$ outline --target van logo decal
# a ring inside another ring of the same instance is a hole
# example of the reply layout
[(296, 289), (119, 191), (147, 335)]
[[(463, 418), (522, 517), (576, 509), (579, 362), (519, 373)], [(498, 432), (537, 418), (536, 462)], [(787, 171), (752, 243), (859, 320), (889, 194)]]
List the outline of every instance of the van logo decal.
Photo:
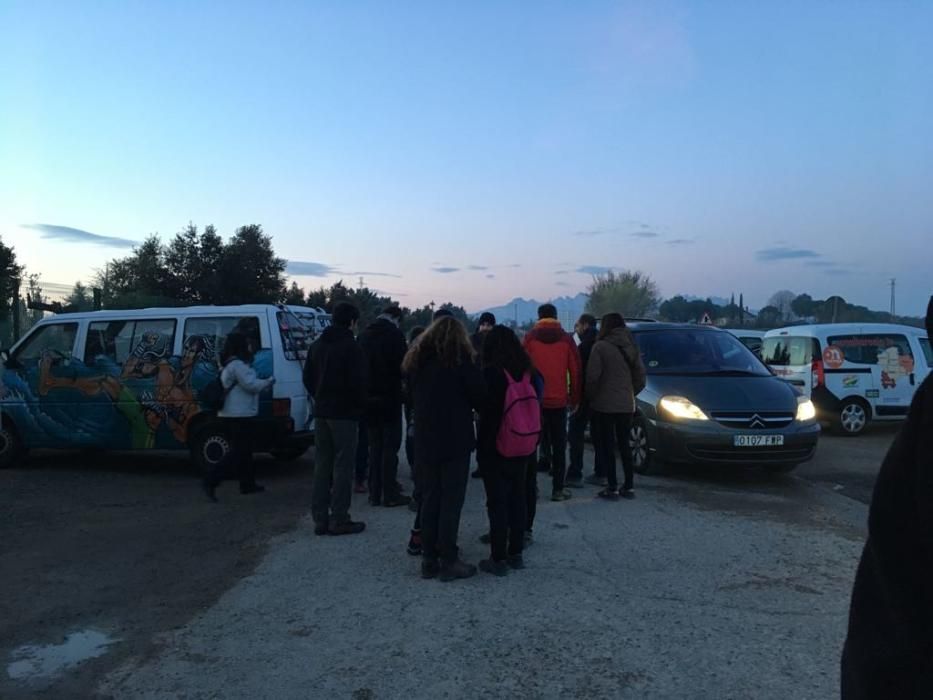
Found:
[(750, 420), (749, 426), (752, 428), (766, 428), (766, 423), (758, 414), (754, 414)]
[(858, 375), (848, 375), (843, 377), (842, 383), (845, 388), (852, 388), (858, 386), (860, 380)]

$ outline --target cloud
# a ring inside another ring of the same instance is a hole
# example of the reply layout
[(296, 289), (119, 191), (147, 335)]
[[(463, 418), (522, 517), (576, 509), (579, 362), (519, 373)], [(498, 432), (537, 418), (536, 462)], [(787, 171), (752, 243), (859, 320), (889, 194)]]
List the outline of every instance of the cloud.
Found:
[(493, 279), (497, 276), (495, 274), (489, 273), (491, 274), (487, 274), (484, 276), (488, 279)]
[(820, 254), (808, 249), (801, 249), (782, 246), (770, 248), (757, 251), (756, 258), (762, 262), (771, 262), (785, 260), (816, 258), (822, 257)]
[(572, 271), (568, 270), (558, 270), (553, 273), (556, 275), (565, 275), (570, 273)]
[(460, 268), (454, 267), (435, 267), (431, 269), (435, 272), (443, 274), (447, 274), (451, 273), (458, 272)]
[(572, 286), (570, 284), (570, 283), (562, 281), (557, 281), (559, 282), (555, 282), (555, 286), (566, 287)]
[(691, 245), (695, 244), (695, 241), (691, 239), (673, 239), (666, 242), (666, 245), (673, 246), (680, 246)]
[(633, 237), (647, 239), (656, 238), (660, 235), (654, 231), (646, 230), (642, 230), (634, 232), (628, 234)]
[(286, 268), (288, 274), (299, 276), (326, 277), (335, 274), (339, 274), (339, 271), (332, 266), (322, 263), (315, 262), (295, 261), (288, 260)]
[(610, 267), (591, 265), (584, 265), (577, 268), (576, 272), (586, 274), (595, 275), (604, 274), (613, 270), (614, 269)]
[(65, 226), (45, 224), (23, 224), (22, 228), (39, 231), (42, 238), (58, 240), (75, 243), (89, 243), (103, 246), (119, 248), (131, 248), (137, 245), (138, 241), (117, 237), (105, 236), (74, 228)]
[(506, 267), (511, 268), (520, 268), (523, 266), (520, 264), (511, 264), (506, 266)]
[(825, 274), (836, 276), (842, 276), (851, 274), (851, 271), (847, 269), (839, 267), (831, 267), (824, 270)]
[(484, 271), (489, 269), (488, 266), (478, 265), (469, 265), (466, 269), (474, 271)]
[(808, 266), (821, 268), (834, 267), (836, 264), (828, 260), (814, 260), (804, 263)]
[(347, 274), (358, 276), (385, 277), (398, 278), (402, 278), (402, 275), (397, 274), (393, 273), (379, 272), (367, 271), (355, 271)]

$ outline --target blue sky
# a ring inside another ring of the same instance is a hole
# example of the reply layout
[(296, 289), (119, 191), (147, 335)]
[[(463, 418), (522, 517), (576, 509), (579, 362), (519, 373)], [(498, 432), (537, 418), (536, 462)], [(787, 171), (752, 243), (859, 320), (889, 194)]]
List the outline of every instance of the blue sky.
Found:
[(189, 223), (214, 223), (225, 236), (244, 223), (261, 223), (305, 288), (357, 277), (411, 305), (449, 298), (473, 310), (519, 296), (545, 298), (582, 291), (594, 269), (644, 269), (665, 294), (727, 295), (742, 292), (754, 307), (782, 288), (887, 308), (887, 278), (898, 278), (898, 311), (920, 314), (933, 288), (933, 152), (932, 3), (807, 2), (349, 3), (0, 2), (0, 14), (0, 235), (49, 286), (90, 279), (94, 269), (154, 231), (167, 238)]

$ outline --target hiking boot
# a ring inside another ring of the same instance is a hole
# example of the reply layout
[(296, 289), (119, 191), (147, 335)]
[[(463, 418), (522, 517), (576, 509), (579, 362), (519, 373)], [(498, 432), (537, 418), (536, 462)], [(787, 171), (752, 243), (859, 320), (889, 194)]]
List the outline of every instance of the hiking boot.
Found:
[(506, 576), (509, 571), (509, 565), (504, 561), (497, 561), (490, 559), (484, 559), (479, 562), (479, 569), (485, 572), (499, 577)]
[(358, 480), (354, 482), (353, 492), (359, 494), (363, 494), (368, 493), (368, 486), (366, 480)]
[(620, 494), (622, 498), (627, 499), (634, 499), (635, 497), (634, 489), (632, 487), (628, 487), (620, 490)]
[(471, 477), (475, 479), (478, 479), (482, 477), (481, 473), (479, 468), (477, 468), (471, 473)]
[(412, 501), (411, 497), (399, 494), (395, 496), (387, 498), (383, 501), (382, 505), (388, 508), (406, 506)]
[(440, 565), (437, 559), (423, 559), (421, 566), (421, 575), (423, 579), (432, 579), (437, 577), (440, 572)]
[(334, 536), (341, 535), (346, 535), (359, 534), (365, 530), (365, 523), (363, 522), (346, 521), (346, 522), (334, 525), (329, 528), (329, 534)]
[(524, 541), (523, 545), (525, 549), (529, 547), (534, 543), (533, 531), (529, 530), (524, 533)]
[(508, 557), (507, 562), (508, 565), (511, 569), (516, 570), (524, 569), (525, 565), (521, 553), (516, 555), (512, 555)]
[(329, 528), (327, 523), (316, 523), (314, 527), (314, 534), (318, 536), (324, 536), (329, 534)]
[(479, 537), (479, 541), (483, 544), (488, 545), (491, 543), (491, 534), (487, 532)]
[(458, 579), (463, 579), (471, 577), (475, 575), (477, 571), (476, 567), (457, 559), (455, 561), (442, 565), (439, 573), (439, 577), (442, 582), (449, 582)]
[(407, 554), (414, 556), (421, 556), (423, 553), (421, 535), (420, 531), (412, 530), (411, 532), (410, 539), (407, 546)]
[(608, 500), (619, 500), (619, 490), (610, 487), (606, 487), (597, 494), (598, 497)]
[(560, 489), (553, 492), (551, 497), (551, 501), (558, 502), (569, 500), (572, 498), (572, 493), (567, 489)]
[(584, 483), (582, 477), (577, 475), (570, 476), (568, 475), (566, 482), (566, 486), (570, 488), (584, 488)]
[(590, 485), (604, 487), (608, 485), (608, 480), (606, 477), (602, 477), (594, 474), (588, 476), (584, 479), (585, 483)]

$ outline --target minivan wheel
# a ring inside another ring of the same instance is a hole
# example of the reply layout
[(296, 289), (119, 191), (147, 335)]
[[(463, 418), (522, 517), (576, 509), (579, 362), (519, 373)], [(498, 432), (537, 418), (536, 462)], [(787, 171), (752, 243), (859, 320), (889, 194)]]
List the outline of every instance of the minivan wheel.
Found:
[(635, 471), (640, 474), (649, 474), (652, 470), (654, 466), (649, 446), (646, 424), (644, 418), (640, 416), (636, 416), (633, 420), (629, 437), (629, 444), (633, 458)]
[(853, 398), (846, 400), (841, 404), (834, 427), (839, 434), (846, 436), (855, 436), (864, 432), (870, 421), (870, 408), (860, 399)]
[(220, 464), (227, 460), (232, 450), (230, 441), (226, 433), (220, 425), (208, 425), (198, 431), (191, 443), (190, 447), (193, 461), (197, 469), (203, 474), (209, 473)]
[(8, 421), (4, 420), (0, 429), (0, 469), (10, 468), (14, 466), (21, 460), (25, 453), (21, 440), (15, 429)]

